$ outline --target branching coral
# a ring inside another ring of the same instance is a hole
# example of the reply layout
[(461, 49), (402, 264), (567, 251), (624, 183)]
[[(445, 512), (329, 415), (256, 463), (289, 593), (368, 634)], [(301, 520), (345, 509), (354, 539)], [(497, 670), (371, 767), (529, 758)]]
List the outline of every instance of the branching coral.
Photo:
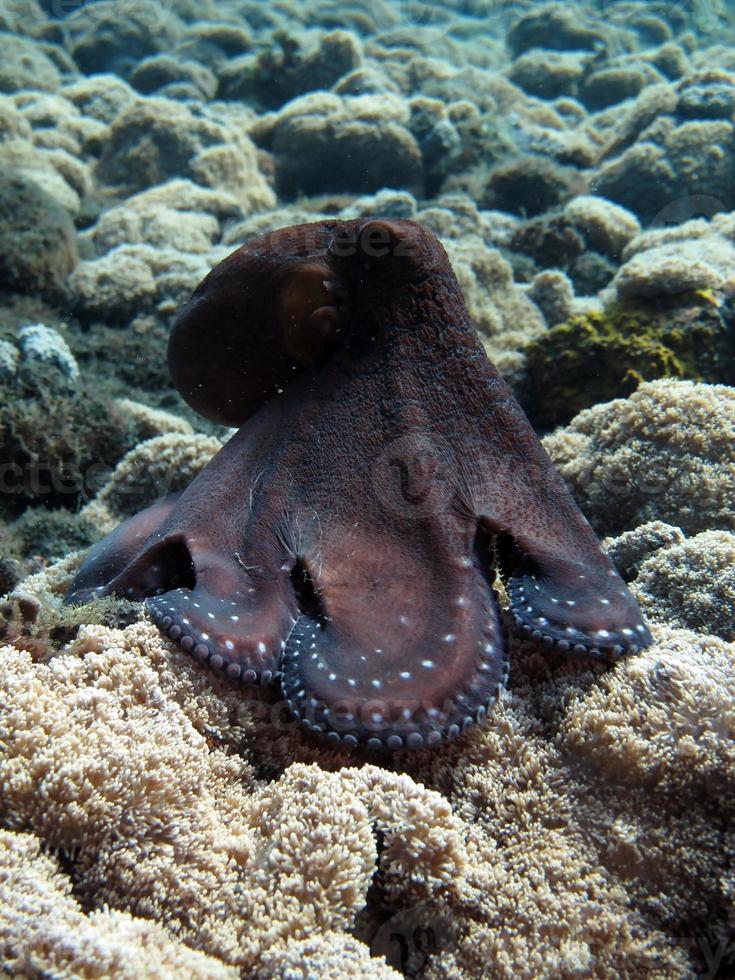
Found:
[[(80, 898), (88, 908), (112, 907), (162, 923), (184, 942), (231, 965), (256, 972), (273, 966), (293, 941), (316, 941), (316, 935), (348, 929), (364, 903), (379, 860), (373, 826), (389, 841), (380, 864), (388, 878), (400, 879), (403, 893), (433, 896), (449, 887), (464, 857), (460, 826), (445, 800), (404, 776), (396, 776), (371, 766), (329, 774), (315, 765), (292, 765), (277, 782), (263, 786), (237, 749), (253, 741), (258, 699), (206, 676), (162, 638), (150, 624), (140, 622), (123, 631), (86, 626), (63, 656), (3, 647), (0, 698), (7, 707), (0, 730), (1, 813), (4, 826), (36, 834), (47, 847), (60, 852)], [(21, 916), (12, 926), (10, 941), (30, 956), (36, 937)], [(357, 955), (354, 942), (339, 953), (333, 940), (330, 957), (351, 962)], [(366, 949), (357, 958), (369, 962)]]

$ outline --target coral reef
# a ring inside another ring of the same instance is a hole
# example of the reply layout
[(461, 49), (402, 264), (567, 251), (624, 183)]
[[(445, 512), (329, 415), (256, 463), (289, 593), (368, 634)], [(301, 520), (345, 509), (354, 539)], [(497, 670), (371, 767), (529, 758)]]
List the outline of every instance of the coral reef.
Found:
[[(735, 570), (735, 275), (735, 14), (727, 0), (406, 3), (401, 0), (258, 2), (0, 0), (0, 595), (0, 737), (0, 974), (81, 977), (399, 977), (716, 977), (733, 973), (733, 694)], [(610, 670), (512, 644), (510, 685), (484, 726), (440, 751), (390, 760), (328, 751), (289, 723), (277, 704), (206, 675), (158, 635), (137, 603), (109, 600), (64, 610), (59, 603), (87, 545), (125, 516), (189, 481), (228, 435), (184, 406), (170, 383), (165, 351), (175, 313), (202, 276), (238, 244), (288, 224), (376, 215), (421, 221), (446, 245), (486, 349), (543, 429), (545, 446), (584, 510), (654, 628), (656, 645)]]
[(724, 531), (705, 531), (685, 540), (662, 547), (641, 564), (636, 580), (635, 594), (643, 609), (649, 617), (669, 624), (716, 635), (731, 642), (735, 640), (735, 626), (731, 612), (735, 606), (735, 534)]
[(643, 384), (630, 397), (595, 406), (580, 413), (569, 426), (548, 436), (542, 442), (598, 534), (613, 534), (657, 519), (682, 528), (689, 535), (712, 529), (735, 531), (735, 392), (729, 386), (698, 384), (688, 381), (662, 380)]
[[(351, 769), (336, 750), (324, 751), (286, 722), (277, 706), (204, 674), (146, 622), (121, 630), (86, 625), (64, 652), (18, 640), (3, 649), (2, 699), (14, 706), (3, 723), (0, 762), (5, 847), (16, 847), (15, 882), (52, 875), (47, 901), (55, 916), (76, 916), (77, 956), (96, 958), (94, 932), (106, 914), (116, 943), (134, 942), (140, 917), (176, 933), (164, 955), (189, 957), (188, 948), (255, 976), (288, 976), (299, 953), (309, 953), (340, 977), (360, 962), (370, 976), (394, 976), (367, 952), (386, 952), (383, 923), (390, 923), (393, 963), (426, 965), (428, 976), (541, 976), (572, 976), (580, 970), (685, 978), (697, 962), (697, 945), (683, 946), (678, 937), (701, 935), (705, 926), (725, 929), (731, 897), (723, 886), (735, 843), (724, 827), (732, 820), (733, 733), (732, 646), (712, 636), (658, 626), (655, 647), (606, 671), (601, 665), (574, 664), (516, 645), (511, 691), (500, 700), (485, 726), (443, 750), (412, 757), (409, 772), (392, 772), (370, 763)], [(1, 934), (16, 956), (31, 956), (44, 930), (11, 901)], [(26, 582), (23, 587), (53, 609), (70, 578), (71, 562)], [(39, 842), (63, 855), (63, 868), (39, 861)], [(429, 948), (420, 939), (427, 927), (436, 940)]]

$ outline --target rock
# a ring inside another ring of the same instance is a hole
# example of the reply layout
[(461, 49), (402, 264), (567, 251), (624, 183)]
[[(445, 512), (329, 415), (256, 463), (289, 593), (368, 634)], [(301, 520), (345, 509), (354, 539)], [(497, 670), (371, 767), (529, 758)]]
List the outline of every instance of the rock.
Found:
[(563, 95), (576, 96), (578, 83), (583, 76), (585, 68), (584, 57), (577, 54), (549, 52), (534, 49), (522, 55), (514, 61), (508, 73), (512, 81), (530, 95), (548, 99), (554, 99)]
[(32, 180), (16, 172), (0, 173), (0, 288), (23, 293), (39, 294), (53, 303), (59, 301), (66, 295), (66, 279), (77, 263), (74, 225), (68, 213), (47, 193)]
[(131, 76), (131, 83), (136, 90), (144, 95), (149, 95), (182, 83), (187, 84), (198, 97), (212, 99), (217, 89), (217, 80), (212, 72), (204, 66), (193, 61), (186, 61), (164, 54), (158, 54), (145, 59), (136, 67)]
[(600, 31), (584, 25), (573, 11), (560, 4), (548, 4), (537, 10), (532, 10), (521, 17), (509, 30), (507, 36), (508, 46), (516, 57), (533, 48), (541, 48), (562, 51), (592, 50), (596, 47), (604, 45), (605, 37)]
[(603, 198), (592, 195), (580, 195), (567, 203), (564, 210), (565, 217), (580, 233), (588, 247), (612, 258), (619, 258), (624, 248), (640, 231), (640, 224), (633, 213)]
[(535, 424), (546, 429), (568, 422), (576, 413), (603, 400), (631, 395), (643, 380), (652, 381), (658, 378), (687, 378), (730, 384), (735, 383), (735, 331), (726, 305), (718, 307), (701, 296), (682, 297), (676, 304), (613, 304), (601, 310), (571, 316), (567, 321), (552, 328), (530, 343), (526, 350), (528, 381), (525, 407)]
[(65, 87), (60, 92), (68, 99), (86, 116), (91, 117), (104, 123), (111, 124), (124, 108), (136, 101), (136, 93), (132, 87), (116, 75), (105, 73), (82, 78)]
[(12, 379), (16, 372), (20, 356), (19, 352), (16, 346), (8, 340), (0, 339), (0, 382), (5, 382)]
[(217, 76), (230, 59), (236, 58), (250, 50), (252, 43), (251, 35), (245, 28), (237, 24), (204, 22), (189, 25), (186, 35), (177, 48), (176, 55), (186, 59), (192, 59), (205, 66)]
[(24, 361), (33, 361), (52, 365), (57, 368), (70, 384), (78, 380), (79, 376), (79, 369), (76, 361), (68, 345), (59, 332), (42, 324), (23, 326), (18, 333), (19, 348)]
[(676, 113), (680, 119), (723, 119), (731, 121), (735, 113), (735, 85), (731, 76), (726, 80), (717, 80), (696, 82), (682, 89), (676, 107)]
[[(377, 96), (342, 97), (326, 93), (314, 93), (292, 101), (277, 115), (260, 127), (260, 134), (269, 144), (275, 158), (277, 191), (286, 197), (293, 197), (300, 193), (309, 194), (349, 192), (372, 193), (386, 187), (421, 193), (424, 175), (420, 149), (407, 127), (407, 112), (403, 101), (389, 95)], [(253, 133), (257, 142), (258, 128)]]
[(0, 33), (0, 92), (14, 92), (26, 89), (35, 89), (54, 91), (58, 89), (60, 82), (60, 74), (54, 63), (44, 52), (41, 46), (35, 42), (16, 34)]
[(172, 100), (149, 98), (136, 101), (122, 110), (113, 123), (109, 139), (99, 163), (98, 176), (102, 181), (136, 191), (161, 183), (173, 177), (193, 177), (193, 160), (203, 148), (222, 141), (224, 137), (220, 127), (192, 114), (188, 108)]
[(339, 79), (360, 66), (361, 52), (356, 38), (347, 31), (337, 30), (319, 37), (316, 47), (311, 50), (302, 50), (300, 43), (285, 32), (278, 32), (273, 39), (273, 47), (254, 55), (232, 60), (220, 71), (219, 94), (221, 98), (253, 102), (263, 109), (275, 109), (292, 99), (311, 91), (331, 89)]
[(66, 21), (70, 36), (69, 50), (80, 69), (90, 75), (107, 71), (128, 79), (141, 60), (160, 51), (171, 50), (180, 34), (181, 26), (170, 5), (157, 3), (152, 0), (139, 0), (125, 9), (125, 15), (121, 16), (114, 0), (102, 0), (100, 2), (83, 6)]
[(150, 264), (141, 253), (141, 247), (121, 246), (98, 259), (80, 262), (70, 279), (70, 287), (74, 300), (77, 313), (84, 321), (98, 318), (110, 323), (124, 323), (137, 313), (152, 307), (156, 294), (156, 287)]
[(485, 186), (480, 202), (482, 207), (493, 208), (527, 216), (540, 214), (560, 204), (582, 190), (583, 179), (577, 171), (554, 163), (544, 156), (524, 155), (494, 168)]
[(709, 213), (732, 210), (735, 206), (735, 173), (730, 165), (735, 149), (735, 130), (729, 118), (720, 118), (727, 112), (730, 98), (735, 103), (735, 85), (718, 81), (717, 85), (692, 86), (690, 78), (678, 85), (652, 86), (644, 90), (621, 122), (606, 154), (606, 161), (591, 183), (594, 192), (632, 210), (644, 224), (656, 221), (659, 213), (671, 208), (678, 200), (692, 197), (707, 198), (711, 203)]
[(650, 79), (646, 78), (646, 73), (639, 68), (622, 66), (612, 66), (594, 72), (586, 76), (579, 89), (579, 97), (588, 109), (595, 111), (606, 108), (638, 95)]
[(222, 222), (232, 222), (242, 217), (242, 210), (234, 199), (228, 194), (207, 189), (186, 180), (177, 179), (131, 196), (124, 204), (105, 210), (94, 226), (80, 235), (80, 241), (90, 246), (98, 256), (118, 246), (128, 244), (146, 244), (168, 249), (174, 243), (180, 251), (206, 253), (222, 235)]

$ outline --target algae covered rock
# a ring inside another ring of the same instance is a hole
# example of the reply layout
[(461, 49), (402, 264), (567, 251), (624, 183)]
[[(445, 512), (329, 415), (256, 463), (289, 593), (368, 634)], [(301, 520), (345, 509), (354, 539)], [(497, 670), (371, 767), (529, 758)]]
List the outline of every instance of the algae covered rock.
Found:
[(388, 95), (374, 96), (342, 97), (329, 93), (313, 93), (291, 101), (276, 117), (266, 118), (254, 130), (254, 137), (274, 153), (277, 191), (286, 197), (309, 194), (348, 192), (369, 193), (388, 187), (418, 192), (422, 190), (424, 177), (421, 150), (408, 128), (408, 112), (402, 100)]
[(660, 378), (677, 378), (728, 384), (735, 384), (735, 315), (729, 302), (718, 304), (707, 293), (699, 292), (674, 305), (664, 302), (649, 305), (613, 304), (605, 309), (574, 316), (549, 330), (531, 342), (525, 350), (528, 379), (526, 408), (535, 424), (544, 430), (568, 422), (576, 413), (601, 401), (629, 395), (644, 381)]
[(117, 461), (134, 442), (135, 427), (110, 401), (69, 378), (67, 369), (52, 360), (31, 358), (21, 361), (13, 378), (0, 383), (0, 468), (3, 492), (0, 496), (0, 516), (16, 517), (32, 504), (75, 511), (86, 498), (95, 493)]
[(9, 33), (1, 32), (0, 37), (0, 92), (15, 92), (28, 88), (54, 91), (60, 86), (60, 74), (56, 66), (39, 45), (26, 38)]
[(230, 61), (221, 71), (219, 78), (219, 97), (252, 102), (264, 109), (276, 109), (291, 99), (311, 91), (331, 89), (340, 79), (358, 67), (361, 62), (361, 53), (355, 37), (346, 31), (338, 30), (321, 36), (311, 50), (305, 50), (296, 38), (282, 31), (276, 32), (272, 45), (255, 55), (247, 55)]
[(501, 210), (525, 216), (537, 215), (561, 204), (584, 190), (584, 181), (580, 173), (572, 167), (566, 167), (556, 163), (545, 156), (523, 155), (499, 165), (492, 170), (479, 202), (482, 207)]
[(76, 264), (77, 256), (74, 225), (70, 216), (56, 201), (34, 181), (21, 172), (0, 172), (0, 289), (39, 295), (53, 302), (64, 297), (66, 279)]
[(203, 148), (222, 141), (223, 135), (217, 126), (193, 115), (188, 108), (172, 100), (150, 98), (139, 100), (124, 108), (114, 122), (98, 168), (98, 175), (102, 181), (123, 186), (133, 191), (141, 190), (177, 176), (188, 177), (193, 176), (193, 160)]
[(180, 32), (180, 24), (169, 0), (159, 3), (148, 0), (138, 0), (126, 7), (123, 14), (114, 0), (104, 0), (98, 3), (82, 5), (65, 23), (69, 34), (68, 47), (76, 63), (82, 71), (90, 75), (101, 72), (113, 72), (125, 78), (133, 72), (140, 60), (159, 51), (170, 50)]
[(166, 54), (158, 54), (145, 59), (136, 67), (131, 76), (132, 85), (142, 94), (147, 95), (179, 85), (191, 86), (195, 94), (201, 98), (212, 98), (216, 92), (217, 82), (213, 74), (204, 66), (194, 61), (182, 60)]
[(558, 4), (547, 4), (536, 10), (531, 9), (512, 25), (508, 33), (507, 42), (514, 55), (519, 55), (533, 48), (538, 48), (562, 51), (588, 51), (604, 44), (605, 34), (596, 27), (589, 26), (580, 21), (579, 12), (568, 9), (566, 5)]
[(593, 180), (594, 192), (631, 210), (645, 223), (662, 223), (677, 200), (694, 197), (710, 201), (709, 213), (732, 210), (735, 205), (735, 177), (732, 166), (735, 138), (732, 115), (735, 104), (735, 75), (719, 72), (712, 74), (705, 73), (686, 77), (676, 84), (651, 85), (643, 89), (619, 124), (601, 167)]

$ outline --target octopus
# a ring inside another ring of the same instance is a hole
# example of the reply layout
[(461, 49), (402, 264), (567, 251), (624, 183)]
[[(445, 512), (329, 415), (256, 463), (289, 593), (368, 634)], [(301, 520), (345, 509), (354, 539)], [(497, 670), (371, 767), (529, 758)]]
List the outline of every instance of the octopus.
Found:
[(168, 357), (172, 378), (183, 398), (204, 417), (238, 430), (182, 493), (158, 502), (127, 521), (92, 548), (77, 573), (66, 601), (79, 604), (110, 594), (143, 601), (157, 627), (198, 662), (244, 685), (275, 685), (293, 718), (331, 743), (385, 750), (431, 748), (484, 720), (506, 679), (510, 633), (564, 654), (614, 662), (652, 642), (639, 608), (546, 454), (511, 390), (485, 354), (445, 251), (430, 230), (410, 221), (366, 217), (353, 221), (328, 220), (281, 229), (248, 242), (216, 266), (199, 285), (171, 328)]

